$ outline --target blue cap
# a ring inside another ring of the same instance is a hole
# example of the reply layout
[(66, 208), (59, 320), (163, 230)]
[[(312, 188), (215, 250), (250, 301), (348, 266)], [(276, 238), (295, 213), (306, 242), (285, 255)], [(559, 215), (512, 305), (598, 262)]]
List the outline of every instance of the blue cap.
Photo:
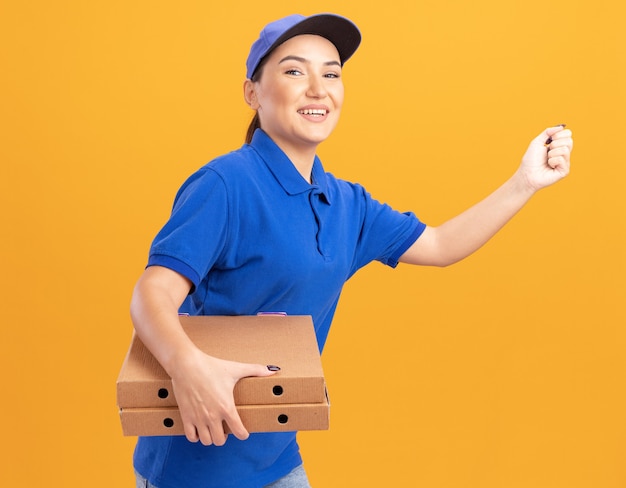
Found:
[(318, 35), (327, 39), (334, 44), (338, 51), (342, 65), (352, 56), (357, 49), (361, 41), (361, 34), (355, 24), (346, 18), (333, 14), (318, 14), (307, 17), (295, 14), (275, 21), (265, 26), (261, 32), (259, 38), (252, 46), (246, 63), (247, 73), (247, 78), (251, 79), (262, 60), (277, 47), (289, 39), (298, 35), (309, 34)]

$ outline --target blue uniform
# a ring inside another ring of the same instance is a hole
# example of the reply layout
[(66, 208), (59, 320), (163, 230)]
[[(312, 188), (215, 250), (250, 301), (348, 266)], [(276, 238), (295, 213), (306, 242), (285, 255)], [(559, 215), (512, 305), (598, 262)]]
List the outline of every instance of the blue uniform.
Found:
[[(204, 166), (189, 178), (178, 192), (170, 219), (156, 237), (151, 248), (148, 265), (165, 266), (187, 277), (194, 285), (181, 310), (194, 315), (252, 315), (264, 311), (284, 311), (291, 315), (312, 315), (319, 346), (322, 351), (343, 285), (357, 270), (375, 259), (395, 268), (400, 257), (426, 228), (412, 213), (401, 213), (373, 199), (362, 186), (341, 180), (326, 172), (318, 158), (314, 161), (311, 184), (305, 181), (285, 154), (262, 130), (257, 130), (251, 143)], [(135, 469), (159, 488), (262, 487), (287, 474), (302, 462), (294, 433), (253, 434), (244, 442), (230, 436), (224, 446), (217, 447), (188, 442), (185, 437), (147, 437), (139, 439), (135, 453)]]

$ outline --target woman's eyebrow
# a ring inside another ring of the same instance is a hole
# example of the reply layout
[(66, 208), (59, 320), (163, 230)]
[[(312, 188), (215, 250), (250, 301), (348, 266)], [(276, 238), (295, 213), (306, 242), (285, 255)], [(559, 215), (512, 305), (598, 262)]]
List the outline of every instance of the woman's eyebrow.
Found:
[[(305, 58), (298, 56), (292, 55), (288, 55), (286, 56), (280, 60), (278, 64), (280, 64), (287, 61), (295, 61), (303, 63), (309, 63), (310, 61)], [(332, 61), (328, 61), (323, 64), (327, 66), (336, 65), (340, 67), (341, 67), (341, 63), (339, 61), (333, 60)]]

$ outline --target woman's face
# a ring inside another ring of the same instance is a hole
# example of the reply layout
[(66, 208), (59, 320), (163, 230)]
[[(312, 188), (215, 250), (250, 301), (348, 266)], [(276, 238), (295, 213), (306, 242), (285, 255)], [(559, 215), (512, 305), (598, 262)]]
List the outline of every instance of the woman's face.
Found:
[(260, 81), (248, 84), (249, 91), (246, 96), (252, 108), (257, 110), (263, 130), (284, 150), (295, 150), (315, 147), (329, 136), (337, 124), (344, 96), (340, 58), (337, 50), (333, 44), (325, 38), (314, 35), (300, 35), (286, 41), (272, 52), (263, 67)]

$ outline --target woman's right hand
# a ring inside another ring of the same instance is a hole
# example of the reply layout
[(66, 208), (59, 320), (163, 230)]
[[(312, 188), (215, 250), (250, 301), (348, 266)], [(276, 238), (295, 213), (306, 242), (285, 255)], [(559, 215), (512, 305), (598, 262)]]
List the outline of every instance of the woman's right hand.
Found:
[(174, 392), (183, 423), (186, 437), (191, 442), (200, 442), (205, 445), (223, 445), (228, 437), (223, 426), (226, 424), (231, 433), (241, 440), (247, 439), (249, 435), (240, 418), (235, 405), (233, 393), (235, 385), (241, 378), (253, 376), (268, 376), (276, 374), (263, 365), (233, 362), (209, 356), (198, 350), (194, 351), (178, 359), (170, 372), (171, 374)]

